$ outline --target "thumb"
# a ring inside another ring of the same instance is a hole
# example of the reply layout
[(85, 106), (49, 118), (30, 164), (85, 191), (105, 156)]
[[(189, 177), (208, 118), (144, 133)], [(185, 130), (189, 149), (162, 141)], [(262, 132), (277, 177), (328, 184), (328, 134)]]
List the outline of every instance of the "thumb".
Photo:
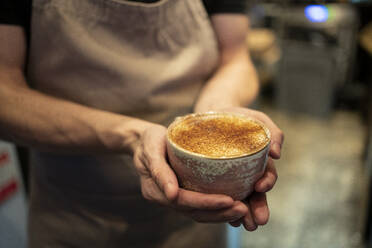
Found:
[(240, 108), (234, 108), (230, 111), (248, 115), (249, 116), (251, 116), (259, 120), (265, 124), (268, 128), (270, 132), (271, 136), (270, 152), (270, 156), (275, 159), (279, 159), (281, 155), (281, 149), (284, 139), (284, 135), (282, 131), (265, 113), (258, 111), (250, 109)]
[(151, 176), (157, 185), (161, 190), (169, 201), (172, 201), (176, 199), (178, 195), (178, 189), (179, 191), (178, 182), (176, 176), (166, 161), (164, 157), (157, 157), (159, 158), (153, 160), (150, 165), (150, 172)]
[(279, 159), (281, 156), (281, 148), (284, 140), (284, 136), (282, 131), (274, 124), (276, 126), (269, 126), (269, 128), (272, 138), (271, 136), (270, 152), (270, 156), (275, 159)]
[(257, 115), (258, 119), (264, 123), (268, 128), (271, 134), (270, 154), (271, 157), (275, 159), (279, 159), (281, 155), (281, 148), (284, 141), (284, 135), (282, 131), (266, 114), (260, 113), (261, 114)]
[[(164, 132), (159, 132), (159, 130), (154, 130), (151, 133), (151, 138), (147, 136), (146, 142), (144, 142), (144, 154), (146, 158), (147, 169), (150, 173), (152, 179), (163, 193), (168, 200), (172, 201), (176, 199), (178, 195), (178, 190), (179, 190), (177, 178), (170, 166), (167, 162), (166, 157), (166, 137)], [(162, 128), (161, 131), (165, 131)]]

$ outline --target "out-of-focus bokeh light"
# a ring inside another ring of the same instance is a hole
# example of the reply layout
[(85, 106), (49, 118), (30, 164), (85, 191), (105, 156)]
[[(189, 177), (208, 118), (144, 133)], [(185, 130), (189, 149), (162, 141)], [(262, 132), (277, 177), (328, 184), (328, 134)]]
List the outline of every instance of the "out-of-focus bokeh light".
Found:
[(328, 20), (329, 14), (328, 8), (322, 5), (310, 5), (305, 7), (305, 15), (308, 20), (312, 22), (325, 22)]

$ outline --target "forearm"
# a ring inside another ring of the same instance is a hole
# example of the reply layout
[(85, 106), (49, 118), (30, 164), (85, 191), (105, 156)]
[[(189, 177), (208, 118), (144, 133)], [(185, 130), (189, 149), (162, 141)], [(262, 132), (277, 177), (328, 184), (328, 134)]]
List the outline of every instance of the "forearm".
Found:
[(27, 87), (21, 71), (15, 70), (0, 70), (0, 138), (22, 145), (29, 146), (44, 150), (60, 152), (70, 152), (74, 153), (79, 152), (94, 153), (133, 152), (139, 138), (145, 129), (152, 124), (144, 121), (116, 114), (95, 109), (46, 95)]
[(196, 112), (200, 112), (231, 107), (245, 107), (250, 104), (254, 100), (258, 93), (259, 86), (256, 72), (250, 58), (246, 44), (246, 38), (249, 33), (249, 21), (246, 15), (232, 14), (220, 14), (212, 16), (212, 22), (216, 35), (219, 46), (220, 54), (220, 64), (214, 75), (210, 79), (202, 90), (194, 109)]
[(221, 65), (214, 75), (207, 83), (203, 89), (194, 108), (195, 112), (200, 112), (220, 109), (230, 107), (247, 106), (253, 102), (257, 95), (259, 90), (259, 86), (256, 71), (245, 49), (236, 55), (227, 62), (222, 62)]

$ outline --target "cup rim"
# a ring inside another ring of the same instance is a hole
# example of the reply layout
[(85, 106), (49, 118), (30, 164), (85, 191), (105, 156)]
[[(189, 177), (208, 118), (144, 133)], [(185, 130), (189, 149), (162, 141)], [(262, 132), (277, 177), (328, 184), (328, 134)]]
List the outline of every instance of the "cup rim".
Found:
[[(187, 114), (183, 116), (177, 117), (174, 119), (172, 123), (168, 126), (167, 131), (166, 138), (169, 143), (178, 150), (179, 150), (187, 154), (203, 158), (214, 160), (225, 160), (238, 159), (254, 155), (266, 149), (270, 145), (271, 141), (271, 134), (269, 130), (266, 125), (262, 122), (254, 118), (238, 113), (230, 112), (208, 111), (209, 112)], [(257, 123), (263, 128), (268, 138), (267, 143), (260, 149), (256, 151), (249, 153), (245, 153), (240, 155), (223, 157), (215, 157), (202, 154), (193, 152), (185, 149), (180, 146), (171, 140), (170, 136), (170, 132), (175, 125), (187, 118), (201, 116), (205, 116), (207, 115), (223, 115), (238, 116)]]

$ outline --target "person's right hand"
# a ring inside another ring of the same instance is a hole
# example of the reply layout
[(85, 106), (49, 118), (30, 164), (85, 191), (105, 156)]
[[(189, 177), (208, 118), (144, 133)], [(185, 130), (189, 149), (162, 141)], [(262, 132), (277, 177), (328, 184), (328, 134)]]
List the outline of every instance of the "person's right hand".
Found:
[(134, 156), (134, 163), (140, 178), (142, 195), (145, 199), (173, 209), (199, 222), (217, 223), (218, 222), (234, 222), (242, 217), (247, 216), (248, 210), (247, 206), (240, 201), (235, 201), (230, 197), (225, 195), (209, 194), (205, 194), (191, 191), (179, 188), (177, 178), (167, 161), (166, 142), (166, 128), (155, 124), (145, 130), (135, 151)]

